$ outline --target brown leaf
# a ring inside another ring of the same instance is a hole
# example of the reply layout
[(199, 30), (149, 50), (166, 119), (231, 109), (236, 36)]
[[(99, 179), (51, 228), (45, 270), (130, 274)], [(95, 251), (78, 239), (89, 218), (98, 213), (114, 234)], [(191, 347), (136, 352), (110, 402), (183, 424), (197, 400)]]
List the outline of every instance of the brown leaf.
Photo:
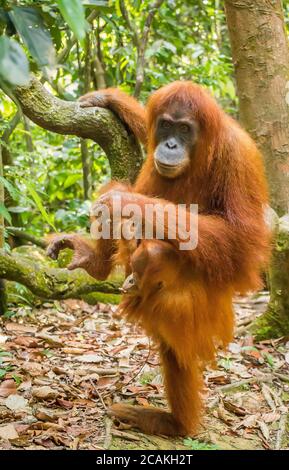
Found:
[(19, 435), (26, 433), (26, 431), (30, 428), (30, 424), (27, 424), (15, 423), (14, 426), (16, 430)]
[(103, 359), (102, 356), (101, 356), (97, 354), (84, 354), (84, 355), (77, 357), (76, 360), (80, 362), (91, 363), (97, 363), (102, 362)]
[(76, 355), (82, 355), (87, 351), (83, 348), (74, 348), (66, 347), (62, 349), (63, 353), (67, 354)]
[(136, 397), (136, 402), (140, 405), (145, 406), (149, 406), (149, 403), (147, 399), (143, 397)]
[(5, 323), (5, 329), (10, 332), (14, 332), (29, 333), (35, 333), (37, 330), (37, 326), (18, 324), (20, 323), (9, 322), (7, 323)]
[(15, 439), (19, 437), (17, 432), (15, 429), (14, 425), (10, 423), (11, 424), (3, 425), (5, 426), (0, 426), (0, 438), (6, 440)]
[(13, 446), (23, 448), (28, 446), (29, 444), (29, 437), (28, 435), (24, 435), (14, 439), (10, 439), (11, 444), (13, 444)]
[(83, 306), (86, 305), (86, 304), (80, 300), (68, 299), (63, 302), (70, 310), (84, 310)]
[(36, 377), (42, 375), (50, 369), (46, 368), (45, 368), (40, 364), (36, 362), (24, 362), (22, 366), (22, 370), (29, 373), (32, 377)]
[(58, 404), (62, 407), (66, 409), (70, 409), (73, 408), (74, 404), (73, 402), (63, 399), (58, 398), (57, 401)]
[(270, 436), (270, 432), (268, 426), (263, 422), (259, 422), (259, 427), (263, 435), (266, 440), (267, 441), (268, 441)]
[(237, 415), (238, 416), (245, 416), (247, 413), (244, 408), (240, 407), (239, 407), (231, 402), (226, 400), (223, 400), (224, 407), (229, 411)]
[(219, 419), (220, 419), (228, 425), (231, 425), (233, 422), (233, 417), (228, 414), (225, 410), (223, 405), (220, 403), (217, 409), (217, 415)]
[(39, 387), (32, 387), (32, 393), (33, 397), (40, 399), (52, 399), (56, 398), (59, 394), (60, 393), (48, 386), (43, 386)]
[(47, 409), (43, 408), (39, 408), (35, 413), (35, 417), (39, 420), (42, 421), (47, 421), (52, 422), (57, 420), (58, 418), (59, 417), (55, 414), (54, 414), (52, 410)]
[(228, 384), (230, 383), (230, 379), (228, 375), (226, 375), (222, 372), (218, 373), (218, 372), (214, 373), (213, 373), (208, 376), (208, 382), (211, 383), (219, 385), (223, 385)]
[(253, 414), (248, 416), (240, 423), (239, 423), (238, 427), (242, 426), (247, 428), (251, 428), (255, 426), (257, 422), (258, 416), (255, 414)]
[(118, 379), (116, 377), (112, 376), (104, 376), (100, 377), (97, 383), (97, 387), (98, 389), (102, 388), (106, 388), (113, 385), (117, 382)]
[(63, 343), (58, 336), (52, 335), (50, 335), (45, 332), (41, 332), (37, 333), (37, 338), (39, 338), (43, 340), (50, 345), (50, 347), (58, 348), (63, 346)]
[(280, 417), (280, 413), (276, 412), (272, 412), (270, 413), (266, 413), (262, 414), (262, 420), (266, 423), (272, 423), (278, 421), (279, 421)]
[(18, 394), (10, 394), (4, 401), (5, 406), (11, 410), (13, 411), (24, 410), (25, 410), (28, 403), (28, 399), (27, 401), (25, 398)]
[(34, 337), (28, 336), (18, 336), (17, 339), (16, 337), (12, 343), (10, 343), (13, 347), (13, 343), (17, 345), (29, 348), (33, 348), (40, 347), (42, 343), (38, 341)]
[(4, 380), (0, 385), (0, 397), (7, 397), (12, 394), (16, 394), (17, 391), (15, 381), (11, 379), (7, 379), (9, 380)]

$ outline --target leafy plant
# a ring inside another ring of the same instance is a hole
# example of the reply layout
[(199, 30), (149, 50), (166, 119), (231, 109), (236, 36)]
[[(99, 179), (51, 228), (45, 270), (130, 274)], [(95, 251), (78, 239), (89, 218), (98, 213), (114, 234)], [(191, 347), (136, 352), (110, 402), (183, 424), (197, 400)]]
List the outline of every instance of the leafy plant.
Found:
[(194, 440), (190, 438), (186, 438), (185, 440), (184, 438), (184, 445), (190, 448), (190, 450), (202, 450), (200, 451), (207, 450), (219, 450), (219, 447), (216, 445), (198, 441), (199, 440)]
[(19, 44), (14, 40), (3, 35), (0, 39), (0, 78), (13, 85), (26, 85), (29, 80), (29, 68), (28, 61), (24, 52)]

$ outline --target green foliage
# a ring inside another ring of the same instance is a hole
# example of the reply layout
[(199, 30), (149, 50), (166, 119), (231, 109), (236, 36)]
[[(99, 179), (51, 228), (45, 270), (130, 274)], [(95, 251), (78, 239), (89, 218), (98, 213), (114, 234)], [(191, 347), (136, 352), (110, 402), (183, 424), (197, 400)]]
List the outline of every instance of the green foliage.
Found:
[(11, 225), (11, 216), (9, 212), (6, 208), (3, 203), (0, 203), (0, 214), (4, 219), (5, 220), (9, 222)]
[(200, 451), (209, 450), (219, 450), (219, 447), (216, 445), (210, 444), (203, 442), (197, 441), (199, 440), (194, 440), (190, 438), (186, 438), (185, 440), (184, 438), (184, 445), (186, 446), (191, 450), (202, 450)]
[(87, 24), (85, 18), (84, 9), (81, 0), (57, 0), (58, 7), (64, 19), (67, 23), (77, 38), (80, 40), (84, 39), (87, 28)]
[[(0, 32), (6, 34), (0, 38), (0, 80), (7, 85), (27, 84), (29, 69), (42, 75), (51, 91), (64, 99), (74, 100), (88, 88), (94, 89), (98, 86), (99, 66), (102, 70), (107, 86), (117, 86), (133, 94), (136, 78), (137, 50), (132, 31), (125, 22), (118, 1), (94, 0), (46, 0), (40, 1), (25, 0), (5, 1), (5, 7), (0, 9)], [(0, 206), (0, 214), (5, 217), (7, 224), (17, 224), (39, 237), (52, 230), (65, 231), (85, 230), (88, 226), (89, 201), (83, 199), (83, 174), (80, 143), (78, 138), (53, 134), (30, 123), (30, 129), (25, 129), (22, 118), (7, 142), (2, 142), (3, 157), (8, 151), (13, 164), (6, 163), (4, 168), (5, 204)], [(140, 95), (141, 101), (145, 101), (152, 91), (174, 80), (191, 79), (209, 88), (226, 111), (237, 116), (237, 102), (229, 43), (223, 3), (215, 0), (164, 0), (153, 19), (145, 54), (145, 76)], [(91, 170), (91, 183), (92, 199), (96, 198), (100, 185), (109, 180), (110, 174), (107, 158), (97, 145), (89, 141), (88, 146)], [(135, 32), (139, 36), (143, 30), (152, 3), (148, 0), (126, 0), (125, 4)], [(16, 112), (16, 106), (4, 93), (0, 92), (0, 139)], [(88, 29), (87, 18), (93, 12), (97, 15)], [(288, 5), (284, 7), (287, 24), (289, 20)], [(27, 143), (31, 137), (34, 148), (32, 152)], [(224, 360), (223, 367), (230, 368), (230, 360)], [(83, 38), (87, 38), (89, 47), (83, 47)]]
[(11, 84), (16, 85), (24, 85), (28, 83), (29, 79), (29, 71), (28, 62), (24, 52), (20, 46), (16, 41), (5, 36), (1, 36), (0, 39), (0, 77)]
[[(0, 380), (4, 379), (5, 376), (7, 372), (10, 372), (13, 368), (14, 367), (10, 364), (7, 364), (7, 357), (11, 357), (11, 353), (4, 351), (0, 349)], [(4, 361), (5, 359), (5, 363)]]
[(8, 14), (16, 29), (31, 54), (40, 66), (44, 66), (46, 65), (53, 66), (55, 59), (55, 52), (53, 43), (48, 29), (45, 27), (44, 22), (38, 10), (33, 8), (23, 7), (14, 7)]
[(37, 193), (37, 192), (33, 186), (29, 181), (24, 182), (24, 183), (28, 191), (32, 197), (36, 205), (44, 220), (45, 221), (55, 230), (56, 230), (54, 225), (53, 224), (51, 219), (45, 209), (43, 205), (40, 197)]
[(13, 374), (12, 377), (15, 382), (17, 387), (22, 383), (22, 379), (21, 377), (16, 375), (17, 374)]

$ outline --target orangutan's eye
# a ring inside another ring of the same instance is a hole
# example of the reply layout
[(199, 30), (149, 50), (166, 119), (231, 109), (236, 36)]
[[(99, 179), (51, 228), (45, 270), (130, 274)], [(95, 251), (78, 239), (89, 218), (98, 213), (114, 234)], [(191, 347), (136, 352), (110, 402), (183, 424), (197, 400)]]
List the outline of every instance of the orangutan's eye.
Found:
[(190, 129), (190, 126), (186, 124), (182, 124), (180, 127), (180, 131), (185, 134), (188, 133), (189, 133)]
[(169, 129), (171, 127), (171, 123), (170, 122), (166, 120), (162, 120), (161, 124), (162, 128), (167, 129)]

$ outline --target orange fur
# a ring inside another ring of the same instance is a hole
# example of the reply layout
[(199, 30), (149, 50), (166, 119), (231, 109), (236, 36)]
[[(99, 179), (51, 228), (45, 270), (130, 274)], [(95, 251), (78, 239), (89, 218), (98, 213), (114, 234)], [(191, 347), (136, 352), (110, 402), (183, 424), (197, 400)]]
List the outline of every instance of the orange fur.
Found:
[[(139, 205), (144, 215), (145, 204), (199, 204), (198, 243), (196, 249), (189, 251), (179, 251), (181, 239), (168, 240), (168, 228), (164, 222), (165, 241), (142, 241), (138, 249), (135, 242), (120, 241), (117, 258), (125, 265), (131, 264), (132, 270), (138, 270), (139, 284), (137, 293), (125, 296), (120, 308), (130, 321), (139, 322), (159, 345), (164, 369), (165, 381), (171, 412), (149, 408), (133, 407), (119, 404), (113, 407), (112, 414), (121, 419), (127, 419), (145, 432), (175, 435), (193, 432), (197, 429), (201, 413), (200, 393), (202, 388), (201, 370), (205, 364), (214, 360), (217, 344), (224, 346), (232, 339), (233, 325), (232, 300), (234, 294), (258, 288), (261, 284), (260, 271), (267, 265), (270, 249), (269, 234), (264, 222), (263, 211), (267, 201), (267, 191), (262, 158), (255, 144), (245, 131), (231, 118), (225, 114), (208, 92), (201, 87), (190, 82), (175, 82), (154, 93), (150, 99), (145, 112), (136, 100), (117, 90), (106, 90), (83, 97), (86, 106), (107, 106), (118, 114), (135, 135), (144, 143), (147, 139), (148, 155), (133, 189), (120, 189), (122, 205), (132, 202)], [(171, 113), (182, 110), (200, 125), (198, 139), (191, 151), (189, 168), (181, 175), (174, 179), (165, 178), (157, 172), (154, 163), (156, 120), (162, 112)], [(111, 190), (106, 196), (108, 203), (114, 198)], [(112, 265), (110, 257), (106, 272), (110, 270)], [(91, 264), (95, 264), (95, 258), (91, 255)]]
[[(187, 434), (196, 431), (202, 409), (200, 395), (202, 384), (201, 371), (205, 364), (214, 361), (216, 349), (219, 345), (224, 346), (232, 339), (233, 325), (232, 297), (233, 291), (231, 286), (223, 287), (222, 291), (217, 291), (213, 283), (206, 282), (192, 271), (188, 260), (184, 259), (181, 253), (168, 243), (159, 241), (143, 241), (131, 257), (131, 268), (139, 280), (138, 291), (133, 294), (128, 293), (119, 307), (121, 311), (132, 323), (139, 323), (160, 347), (168, 399), (176, 423), (175, 434)], [(164, 418), (158, 415), (160, 420), (158, 434), (166, 434), (162, 424)], [(138, 425), (143, 430), (143, 416), (140, 409)]]
[(146, 110), (132, 97), (118, 89), (108, 88), (94, 92), (90, 92), (82, 96), (79, 101), (84, 106), (94, 106), (107, 107), (117, 114), (133, 133), (143, 144), (147, 143), (146, 113)]

